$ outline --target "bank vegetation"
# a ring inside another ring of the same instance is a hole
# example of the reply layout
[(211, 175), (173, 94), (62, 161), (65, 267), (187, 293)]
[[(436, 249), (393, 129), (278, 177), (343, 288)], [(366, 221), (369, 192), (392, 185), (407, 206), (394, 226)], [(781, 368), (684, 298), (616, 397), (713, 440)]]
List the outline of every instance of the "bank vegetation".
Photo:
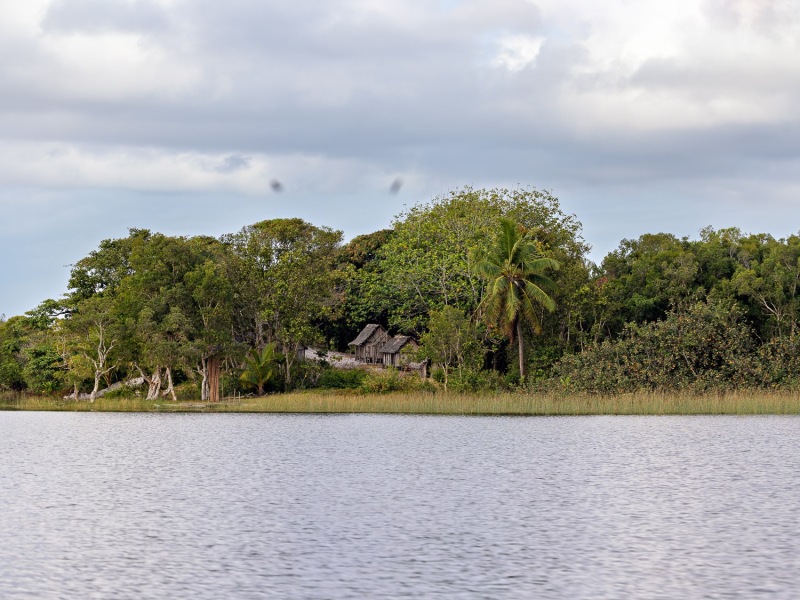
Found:
[[(6, 406), (76, 409), (91, 405), (93, 410), (132, 407), (148, 410), (191, 409), (191, 402), (206, 410), (257, 410), (331, 412), (427, 412), (443, 414), (562, 414), (726, 412), (793, 412), (800, 383), (800, 238), (707, 227), (695, 239), (654, 232), (623, 241), (598, 264), (591, 262), (578, 217), (564, 213), (553, 194), (535, 189), (464, 189), (406, 209), (386, 229), (344, 241), (342, 232), (296, 219), (266, 219), (222, 236), (179, 237), (133, 228), (125, 238), (103, 240), (96, 249), (70, 267), (69, 287), (59, 299), (47, 299), (23, 315), (0, 319), (0, 388)], [(414, 360), (428, 360), (430, 380), (392, 370), (338, 369), (332, 352), (341, 351), (371, 322), (420, 341)], [(208, 409), (211, 365), (219, 365), (222, 402)], [(307, 347), (318, 349), (321, 360), (304, 360)]]

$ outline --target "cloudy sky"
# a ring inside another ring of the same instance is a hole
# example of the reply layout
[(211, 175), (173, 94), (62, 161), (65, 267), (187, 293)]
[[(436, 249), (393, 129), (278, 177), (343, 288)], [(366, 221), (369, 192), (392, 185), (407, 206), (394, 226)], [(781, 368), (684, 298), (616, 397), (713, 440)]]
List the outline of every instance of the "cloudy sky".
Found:
[[(64, 292), (69, 267), (105, 238), (125, 236), (129, 227), (145, 227), (170, 234), (223, 234), (262, 219), (291, 216), (343, 230), (347, 238), (386, 227), (401, 209), (461, 187), (530, 186), (551, 190), (581, 221), (597, 262), (622, 239), (660, 230), (694, 237), (705, 224), (787, 236), (800, 228), (800, 3), (789, 0), (341, 0), (0, 0), (0, 314), (16, 315)], [(389, 188), (397, 177), (404, 183), (396, 195)]]

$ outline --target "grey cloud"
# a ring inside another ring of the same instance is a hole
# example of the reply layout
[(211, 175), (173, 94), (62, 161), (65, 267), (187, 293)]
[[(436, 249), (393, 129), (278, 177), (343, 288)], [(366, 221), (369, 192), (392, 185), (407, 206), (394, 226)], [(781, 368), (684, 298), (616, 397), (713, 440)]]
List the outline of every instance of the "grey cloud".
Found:
[[(398, 23), (376, 12), (356, 15), (346, 2), (332, 10), (326, 2), (287, 3), (234, 0), (224, 3), (200, 0), (172, 18), (180, 23), (181, 34), (152, 42), (164, 50), (191, 57), (204, 70), (202, 79), (182, 97), (138, 97), (131, 102), (52, 97), (52, 88), (44, 84), (19, 96), (13, 129), (24, 137), (26, 129), (60, 137), (80, 136), (83, 142), (125, 140), (140, 144), (195, 147), (199, 143), (224, 149), (240, 145), (249, 150), (327, 151), (331, 143), (363, 147), (366, 154), (387, 143), (421, 143), (438, 135), (459, 135), (469, 126), (475, 136), (495, 129), (482, 124), (505, 108), (496, 104), (514, 95), (513, 84), (479, 67), (485, 34), (502, 30), (533, 33), (541, 21), (538, 9), (523, 0), (504, 0), (498, 3), (468, 2), (428, 19)], [(149, 20), (163, 25), (165, 19), (154, 5), (143, 3), (112, 4), (98, 0), (80, 0), (55, 4), (44, 20), (47, 27), (61, 27), (142, 26)], [(409, 13), (428, 11), (427, 3), (407, 2)], [(35, 125), (46, 111), (47, 127)]]
[(227, 156), (214, 170), (221, 173), (231, 173), (248, 168), (252, 162), (252, 158), (250, 157), (236, 154)]
[(95, 33), (109, 31), (136, 32), (151, 34), (168, 29), (169, 19), (163, 10), (155, 3), (148, 0), (58, 0), (50, 5), (41, 23), (44, 32), (71, 33)]
[[(593, 105), (585, 105), (586, 114), (576, 115), (559, 103), (564, 95), (625, 90), (668, 95), (672, 92), (712, 98), (722, 94), (749, 94), (748, 86), (791, 99), (800, 95), (796, 83), (698, 55), (693, 60), (651, 60), (633, 74), (588, 70), (587, 47), (548, 31), (547, 15), (525, 0), (474, 0), (440, 6), (425, 0), (386, 3), (305, 1), (201, 0), (172, 2), (168, 9), (150, 1), (62, 0), (53, 4), (43, 19), (43, 35), (50, 43), (67, 33), (133, 32), (140, 35), (147, 55), (166, 56), (199, 75), (183, 89), (154, 89), (128, 96), (93, 94), (91, 88), (67, 95), (57, 87), (59, 63), (32, 39), (0, 39), (0, 143), (41, 141), (88, 147), (98, 154), (120, 148), (155, 149), (156, 153), (208, 153), (207, 172), (234, 175), (275, 156), (290, 162), (294, 156), (332, 162), (340, 160), (374, 174), (375, 189), (361, 188), (336, 170), (313, 177), (330, 179), (334, 192), (324, 198), (300, 191), (307, 185), (300, 175), (269, 171), (264, 177), (277, 177), (285, 189), (281, 195), (270, 193), (267, 178), (262, 196), (231, 195), (231, 229), (262, 219), (293, 213), (352, 235), (383, 227), (402, 207), (462, 185), (532, 185), (552, 189), (592, 230), (586, 236), (604, 252), (624, 236), (632, 237), (652, 227), (685, 227), (686, 215), (669, 220), (668, 212), (707, 206), (698, 227), (713, 222), (714, 194), (738, 186), (787, 200), (800, 154), (800, 121), (791, 111), (781, 122), (710, 125), (648, 131), (627, 127), (582, 129), (573, 122), (578, 116), (591, 123)], [(198, 220), (177, 233), (224, 233), (208, 230), (220, 201), (210, 192), (186, 198), (161, 194), (158, 201), (119, 190), (94, 191), (76, 184), (59, 189), (59, 202), (97, 207), (97, 219), (87, 212), (71, 226), (78, 232), (97, 231), (98, 239), (123, 234), (129, 226), (175, 227), (172, 218), (194, 210)], [(512, 73), (489, 67), (489, 57), (503, 33), (547, 37), (534, 66)], [(24, 197), (26, 188), (47, 189), (40, 181), (18, 182), (13, 197)], [(397, 198), (386, 192), (392, 178), (402, 176), (403, 186)], [(54, 225), (43, 237), (64, 235)], [(683, 199), (660, 208), (671, 196)], [(381, 12), (403, 6), (398, 15)], [(153, 220), (138, 218), (147, 208)], [(612, 207), (607, 216), (597, 206)]]

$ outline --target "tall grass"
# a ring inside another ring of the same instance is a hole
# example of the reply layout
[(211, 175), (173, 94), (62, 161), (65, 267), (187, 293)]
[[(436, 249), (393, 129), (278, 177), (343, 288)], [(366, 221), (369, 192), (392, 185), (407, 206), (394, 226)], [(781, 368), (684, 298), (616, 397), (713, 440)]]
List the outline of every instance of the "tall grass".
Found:
[(149, 401), (137, 398), (99, 399), (95, 403), (34, 396), (0, 396), (0, 410), (128, 412), (254, 412), (277, 413), (371, 413), (394, 414), (485, 415), (689, 415), (714, 414), (800, 414), (800, 392), (767, 392), (756, 390), (704, 395), (646, 392), (608, 396), (507, 393), (470, 395), (449, 393), (398, 392), (386, 394), (358, 394), (338, 392), (309, 392), (271, 395), (257, 398), (228, 398), (218, 403), (193, 402)]

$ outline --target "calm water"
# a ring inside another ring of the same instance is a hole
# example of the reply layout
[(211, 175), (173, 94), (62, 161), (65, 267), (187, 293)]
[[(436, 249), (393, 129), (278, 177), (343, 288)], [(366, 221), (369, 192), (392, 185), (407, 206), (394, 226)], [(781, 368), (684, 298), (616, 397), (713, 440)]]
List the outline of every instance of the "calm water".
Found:
[(0, 598), (374, 598), (800, 598), (800, 419), (780, 417), (676, 417), (498, 418), (339, 416), (0, 413)]

